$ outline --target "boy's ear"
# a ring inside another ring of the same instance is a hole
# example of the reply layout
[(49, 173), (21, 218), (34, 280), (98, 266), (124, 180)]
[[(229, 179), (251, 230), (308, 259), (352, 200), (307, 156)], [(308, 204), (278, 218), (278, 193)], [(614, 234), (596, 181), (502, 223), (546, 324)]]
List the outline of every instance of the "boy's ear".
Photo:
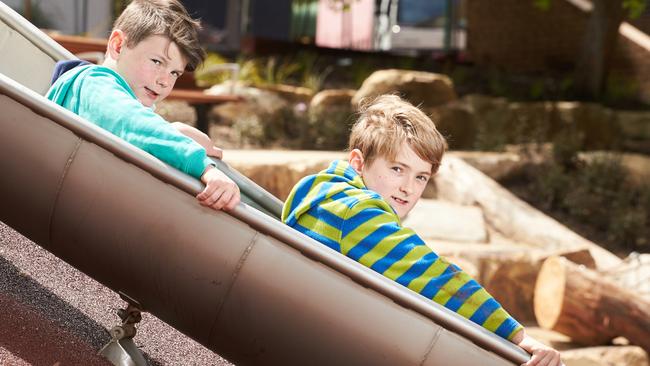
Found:
[(354, 149), (350, 151), (348, 159), (350, 166), (360, 175), (361, 175), (364, 165), (364, 160), (363, 153), (358, 149)]
[(126, 46), (126, 38), (124, 32), (118, 29), (112, 31), (108, 41), (107, 47), (107, 51), (112, 59), (117, 60), (122, 50), (122, 48)]

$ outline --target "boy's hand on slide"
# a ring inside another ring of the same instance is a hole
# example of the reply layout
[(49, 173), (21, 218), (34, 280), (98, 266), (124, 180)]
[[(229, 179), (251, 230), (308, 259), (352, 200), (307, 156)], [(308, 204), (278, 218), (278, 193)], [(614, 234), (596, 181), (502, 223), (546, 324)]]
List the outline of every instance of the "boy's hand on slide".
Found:
[(201, 177), (201, 180), (206, 186), (204, 190), (196, 196), (200, 204), (206, 206), (210, 207), (216, 210), (226, 210), (226, 211), (234, 209), (240, 201), (240, 192), (238, 186), (222, 172), (213, 166), (209, 166), (205, 171)]
[(564, 364), (561, 360), (560, 353), (556, 350), (542, 343), (527, 335), (523, 329), (513, 338), (512, 342), (516, 344), (531, 354), (531, 359), (526, 363), (521, 366), (564, 366)]
[(220, 160), (223, 158), (223, 151), (222, 149), (215, 146), (211, 146), (211, 147), (206, 148), (206, 154), (211, 157), (213, 157)]

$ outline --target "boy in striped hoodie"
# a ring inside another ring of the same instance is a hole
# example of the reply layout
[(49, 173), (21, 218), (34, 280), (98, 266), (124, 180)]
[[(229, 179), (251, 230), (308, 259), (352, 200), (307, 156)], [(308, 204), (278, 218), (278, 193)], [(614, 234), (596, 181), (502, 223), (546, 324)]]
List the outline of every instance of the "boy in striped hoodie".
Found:
[(358, 262), (467, 318), (532, 353), (532, 358), (525, 366), (562, 365), (559, 353), (527, 336), (522, 326), (504, 310), (498, 302), (474, 280), (460, 269), (434, 253), (414, 231), (401, 225), (401, 221), (409, 212), (421, 196), (429, 180), (437, 171), (446, 148), (445, 139), (436, 129), (434, 124), (423, 112), (397, 96), (385, 95), (377, 98), (371, 103), (361, 108), (360, 117), (351, 131), (348, 161), (334, 161), (325, 171), (304, 178), (294, 187), (284, 206), (282, 220), (290, 226)]

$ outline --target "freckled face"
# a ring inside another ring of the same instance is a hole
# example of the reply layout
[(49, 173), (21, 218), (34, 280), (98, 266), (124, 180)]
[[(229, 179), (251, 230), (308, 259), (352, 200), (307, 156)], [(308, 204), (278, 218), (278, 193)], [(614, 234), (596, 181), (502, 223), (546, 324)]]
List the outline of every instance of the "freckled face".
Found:
[(368, 188), (380, 194), (383, 199), (388, 202), (396, 212), (398, 216), (402, 219), (409, 213), (421, 196), (432, 174), (432, 164), (419, 157), (407, 143), (404, 144), (393, 161), (387, 159), (383, 157), (377, 157), (369, 164), (364, 164), (361, 173), (364, 182)]
[(116, 62), (116, 71), (122, 75), (133, 90), (137, 98), (144, 106), (151, 107), (169, 95), (177, 79), (183, 72), (187, 63), (178, 46), (166, 37), (158, 35), (152, 35), (143, 40), (132, 48), (126, 46), (122, 47)]

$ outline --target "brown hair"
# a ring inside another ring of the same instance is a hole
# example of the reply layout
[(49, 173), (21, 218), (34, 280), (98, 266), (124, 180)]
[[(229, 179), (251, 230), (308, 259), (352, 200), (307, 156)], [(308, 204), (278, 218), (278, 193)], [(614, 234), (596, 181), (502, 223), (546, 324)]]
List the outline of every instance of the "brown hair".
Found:
[(205, 53), (198, 40), (198, 32), (200, 28), (200, 23), (192, 18), (179, 0), (133, 0), (125, 9), (115, 22), (113, 28), (123, 31), (126, 36), (126, 45), (131, 48), (136, 46), (140, 42), (150, 36), (155, 35), (165, 36), (178, 45), (187, 60), (186, 70), (192, 71), (205, 59)]
[(434, 122), (419, 109), (408, 102), (395, 95), (382, 95), (369, 102), (363, 102), (359, 112), (360, 116), (352, 128), (349, 140), (349, 150), (358, 149), (362, 152), (367, 163), (371, 162), (380, 155), (389, 159), (395, 159), (403, 142), (407, 142), (420, 158), (432, 164), (432, 173), (436, 172), (447, 146), (445, 139), (436, 128)]

